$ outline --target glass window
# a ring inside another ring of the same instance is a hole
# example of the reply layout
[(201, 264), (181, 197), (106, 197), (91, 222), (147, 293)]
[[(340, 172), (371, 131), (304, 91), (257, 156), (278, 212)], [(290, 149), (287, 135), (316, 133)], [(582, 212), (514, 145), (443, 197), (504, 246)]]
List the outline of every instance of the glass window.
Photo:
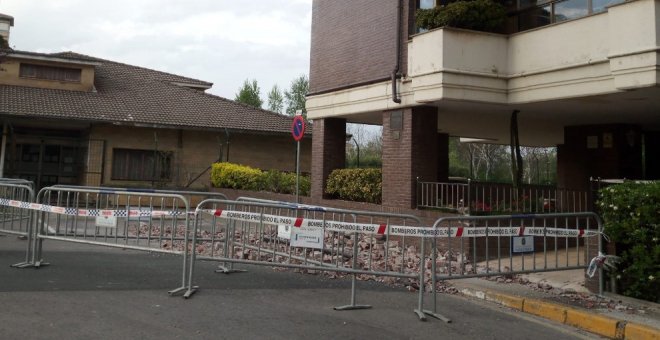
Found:
[(624, 0), (592, 0), (593, 12), (594, 13), (605, 11), (607, 6), (609, 6), (620, 3), (624, 2)]
[(550, 24), (551, 22), (551, 5), (546, 5), (548, 6), (534, 8), (530, 10), (520, 13), (519, 18), (519, 30), (522, 31)]
[(568, 0), (561, 2), (555, 3), (554, 12), (554, 18), (553, 22), (559, 22), (574, 19), (585, 16), (589, 14), (588, 4), (588, 0)]
[(4, 22), (0, 22), (0, 31), (9, 31), (10, 25), (8, 23)]
[(112, 180), (134, 180), (136, 181), (169, 180), (171, 175), (171, 165), (172, 153), (159, 151), (147, 150), (119, 149), (113, 149), (112, 170)]

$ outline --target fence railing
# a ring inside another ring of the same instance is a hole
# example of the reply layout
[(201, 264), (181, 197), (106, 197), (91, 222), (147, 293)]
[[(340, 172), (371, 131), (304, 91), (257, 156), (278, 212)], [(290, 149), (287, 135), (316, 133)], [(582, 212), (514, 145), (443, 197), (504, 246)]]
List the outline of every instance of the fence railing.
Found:
[[(420, 280), (430, 278), (433, 300), (432, 310), (424, 310), (424, 295), (420, 293), (417, 312), (421, 319), (425, 314), (447, 321), (447, 318), (437, 313), (437, 281), (471, 277), (483, 277), (578, 269), (587, 269), (592, 259), (602, 251), (602, 222), (597, 214), (590, 212), (486, 216), (466, 216), (444, 217), (437, 220), (432, 228), (430, 259), (430, 275), (424, 277), (420, 272)], [(602, 269), (598, 269), (598, 291), (602, 296), (603, 288)]]
[(541, 213), (582, 212), (589, 211), (591, 198), (588, 192), (555, 188), (550, 186), (532, 185), (526, 185), (516, 188), (509, 184), (478, 182), (468, 180), (464, 182), (417, 182), (417, 208), (443, 209), (466, 215), (487, 215), (517, 213)]
[[(587, 268), (590, 259), (602, 249), (601, 242), (602, 225), (597, 215), (587, 212), (485, 216), (461, 216), (438, 219), (432, 227), (422, 226), (419, 218), (413, 215), (360, 211), (245, 198), (234, 201), (214, 198), (202, 200), (194, 211), (184, 195), (172, 193), (65, 187), (49, 187), (42, 189), (34, 200), (2, 190), (17, 185), (0, 181), (0, 205), (24, 210), (33, 227), (27, 229), (34, 242), (26, 252), (26, 262), (37, 268), (44, 265), (42, 244), (47, 240), (81, 243), (89, 245), (171, 253), (182, 256), (181, 285), (169, 293), (181, 293), (187, 298), (197, 291), (194, 281), (197, 259), (221, 262), (217, 271), (228, 273), (238, 271), (236, 264), (289, 268), (328, 273), (337, 276), (350, 275), (352, 279), (350, 304), (334, 308), (338, 310), (364, 309), (372, 306), (356, 303), (357, 280), (374, 280), (395, 285), (405, 285), (419, 293), (416, 312), (421, 320), (430, 315), (449, 322), (448, 318), (436, 313), (438, 281), (471, 277), (496, 276)], [(435, 304), (431, 310), (424, 309), (424, 300), (429, 291)]]

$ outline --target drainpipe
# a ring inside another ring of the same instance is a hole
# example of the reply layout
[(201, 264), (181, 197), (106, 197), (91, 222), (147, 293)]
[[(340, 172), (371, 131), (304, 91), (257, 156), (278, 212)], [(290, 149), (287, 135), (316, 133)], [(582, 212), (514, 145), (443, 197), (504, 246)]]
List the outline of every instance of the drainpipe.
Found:
[(4, 169), (6, 154), (7, 131), (7, 123), (3, 121), (2, 137), (0, 149), (0, 178), (4, 178)]
[(227, 148), (226, 157), (226, 162), (229, 162), (229, 154), (230, 140), (230, 136), (229, 131), (226, 127), (225, 129), (226, 139)]
[(396, 64), (391, 76), (392, 84), (392, 99), (394, 103), (401, 104), (401, 100), (398, 95), (397, 82), (398, 79), (401, 78), (400, 70), (401, 58), (401, 30), (401, 26), (402, 20), (401, 20), (403, 4), (402, 3), (403, 0), (398, 0), (397, 14), (396, 27), (397, 31), (396, 52)]

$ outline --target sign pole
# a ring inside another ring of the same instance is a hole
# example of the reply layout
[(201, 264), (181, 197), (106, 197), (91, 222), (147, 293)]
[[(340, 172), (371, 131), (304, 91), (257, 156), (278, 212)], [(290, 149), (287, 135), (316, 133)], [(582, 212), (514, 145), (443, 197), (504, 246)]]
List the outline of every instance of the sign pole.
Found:
[(299, 198), (299, 188), (300, 168), (300, 141), (297, 141), (296, 163), (296, 203), (300, 203)]
[(295, 195), (297, 204), (300, 203), (299, 198), (299, 191), (300, 169), (300, 140), (304, 137), (305, 125), (304, 119), (302, 115), (302, 110), (297, 110), (293, 120), (292, 127), (292, 135), (294, 139), (297, 143), (296, 156), (296, 191)]

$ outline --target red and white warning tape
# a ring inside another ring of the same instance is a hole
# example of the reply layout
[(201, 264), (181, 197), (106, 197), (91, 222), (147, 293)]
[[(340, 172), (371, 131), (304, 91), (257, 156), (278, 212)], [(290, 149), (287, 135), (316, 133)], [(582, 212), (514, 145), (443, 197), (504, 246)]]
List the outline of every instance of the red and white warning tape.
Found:
[(174, 216), (185, 215), (186, 211), (168, 211), (162, 210), (140, 209), (84, 209), (65, 207), (61, 207), (44, 204), (33, 203), (4, 199), (0, 199), (0, 205), (45, 212), (71, 216), (94, 217), (150, 217)]
[(286, 225), (304, 228), (324, 228), (328, 231), (343, 232), (358, 232), (368, 234), (374, 234), (400, 236), (464, 238), (496, 236), (536, 236), (577, 238), (595, 236), (601, 234), (596, 230), (537, 227), (443, 227), (435, 229), (424, 227), (400, 226), (381, 224), (371, 224), (331, 221), (296, 217), (289, 217), (249, 212), (225, 210), (198, 210), (198, 212), (208, 213), (220, 218), (246, 222), (261, 223), (272, 225)]

